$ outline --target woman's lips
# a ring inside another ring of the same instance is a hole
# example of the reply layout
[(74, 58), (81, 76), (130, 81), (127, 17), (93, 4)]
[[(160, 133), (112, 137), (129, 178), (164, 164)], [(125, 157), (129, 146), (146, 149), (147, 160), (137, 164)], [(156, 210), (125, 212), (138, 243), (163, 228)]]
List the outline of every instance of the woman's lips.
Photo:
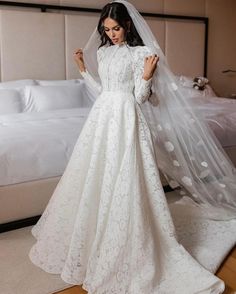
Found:
[(112, 39), (113, 42), (117, 42), (119, 40), (117, 39)]

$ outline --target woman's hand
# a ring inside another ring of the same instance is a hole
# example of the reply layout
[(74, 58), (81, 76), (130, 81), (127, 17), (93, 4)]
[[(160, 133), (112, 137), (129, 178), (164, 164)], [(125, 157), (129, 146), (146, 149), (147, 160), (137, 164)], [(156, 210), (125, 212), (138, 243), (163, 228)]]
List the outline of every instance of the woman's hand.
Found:
[(159, 61), (159, 57), (155, 54), (156, 55), (152, 55), (145, 58), (144, 63), (144, 68), (143, 79), (148, 80), (153, 77), (154, 71), (155, 71), (157, 66), (157, 62)]
[(80, 71), (82, 72), (86, 71), (86, 68), (84, 63), (83, 54), (83, 50), (80, 48), (78, 49), (74, 52), (74, 59), (78, 66)]

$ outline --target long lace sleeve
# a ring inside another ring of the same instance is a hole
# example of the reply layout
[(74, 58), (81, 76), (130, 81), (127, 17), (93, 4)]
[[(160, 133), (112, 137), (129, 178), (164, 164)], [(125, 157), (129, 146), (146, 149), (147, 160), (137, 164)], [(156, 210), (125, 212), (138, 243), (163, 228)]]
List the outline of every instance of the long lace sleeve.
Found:
[[(80, 73), (84, 79), (88, 84), (91, 88), (95, 90), (99, 93), (102, 91), (102, 87), (100, 83), (97, 82), (87, 70), (82, 72), (80, 70)], [(102, 58), (104, 49), (104, 47), (102, 47), (98, 49), (97, 54), (97, 56), (98, 64)]]
[(149, 97), (151, 92), (152, 78), (147, 81), (142, 78), (144, 70), (144, 58), (152, 54), (151, 53), (147, 46), (143, 46), (138, 48), (137, 48), (134, 53), (134, 83), (135, 85), (134, 92), (136, 100), (139, 104), (144, 103)]
[(96, 81), (95, 80), (87, 70), (82, 72), (80, 70), (80, 73), (84, 79), (89, 85), (92, 89), (94, 89), (98, 92), (100, 93), (102, 89), (101, 84)]

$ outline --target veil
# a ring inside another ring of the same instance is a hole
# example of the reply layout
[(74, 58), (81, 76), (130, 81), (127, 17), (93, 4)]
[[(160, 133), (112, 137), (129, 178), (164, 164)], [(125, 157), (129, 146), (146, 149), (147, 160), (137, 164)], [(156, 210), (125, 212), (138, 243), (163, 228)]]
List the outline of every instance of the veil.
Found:
[[(145, 102), (140, 105), (142, 111), (153, 135), (158, 168), (162, 171), (168, 182), (172, 188), (181, 187), (184, 197), (177, 203), (186, 205), (187, 209), (193, 207), (199, 207), (203, 216), (217, 220), (224, 220), (236, 218), (236, 170), (215, 136), (206, 122), (201, 112), (197, 110), (192, 101), (186, 95), (176, 76), (171, 72), (166, 59), (154, 35), (146, 22), (133, 5), (124, 0), (115, 0), (125, 5), (134, 24), (145, 45), (149, 48), (152, 53), (159, 55), (159, 61), (156, 70), (152, 79), (152, 96)], [(99, 81), (97, 58), (96, 52), (101, 42), (97, 29), (96, 27), (84, 49), (84, 57), (87, 69), (94, 79)], [(92, 96), (95, 100), (98, 93), (93, 92)]]

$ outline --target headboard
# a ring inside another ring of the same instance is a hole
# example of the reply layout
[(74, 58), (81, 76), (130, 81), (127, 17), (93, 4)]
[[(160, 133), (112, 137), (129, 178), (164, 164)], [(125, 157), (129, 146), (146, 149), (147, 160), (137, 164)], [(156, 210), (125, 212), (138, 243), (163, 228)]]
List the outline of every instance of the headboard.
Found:
[[(0, 44), (1, 48), (0, 69), (0, 80), (5, 81), (30, 78), (37, 79), (68, 79), (80, 77), (76, 66), (73, 60), (73, 53), (76, 48), (84, 47), (91, 33), (97, 24), (100, 10), (96, 9), (75, 7), (0, 1), (0, 5), (5, 5), (0, 11)], [(196, 17), (146, 13), (142, 13), (152, 30), (165, 54), (170, 65), (174, 73), (190, 76), (202, 75), (206, 76), (207, 66), (208, 19), (204, 17)], [(22, 8), (19, 10), (12, 9), (12, 6)], [(6, 5), (11, 6), (10, 10)], [(24, 10), (25, 6), (28, 10)]]

